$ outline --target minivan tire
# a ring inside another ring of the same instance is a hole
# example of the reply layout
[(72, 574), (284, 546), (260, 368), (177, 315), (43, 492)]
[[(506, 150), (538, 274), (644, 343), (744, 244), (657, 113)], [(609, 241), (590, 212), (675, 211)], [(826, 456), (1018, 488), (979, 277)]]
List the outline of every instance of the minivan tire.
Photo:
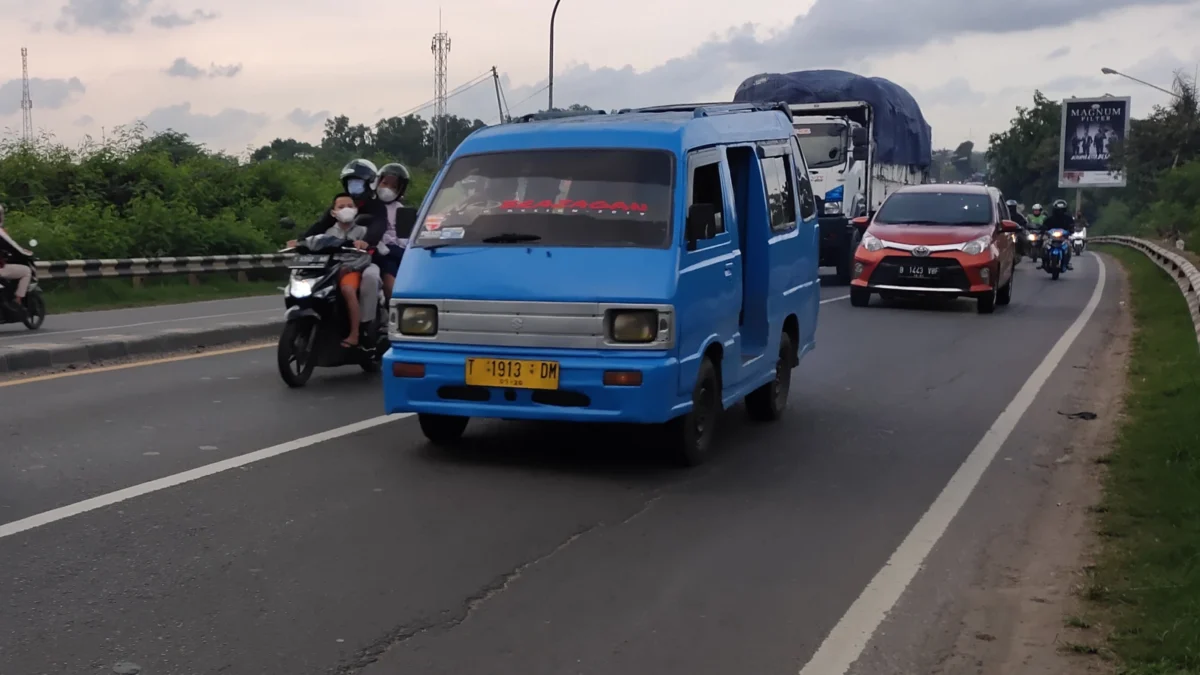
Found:
[(723, 410), (719, 373), (711, 358), (705, 357), (701, 362), (692, 396), (693, 406), (689, 412), (669, 422), (667, 430), (672, 457), (678, 464), (688, 467), (698, 466), (704, 462), (710, 454), (717, 422)]
[(781, 334), (779, 354), (775, 369), (775, 376), (773, 380), (750, 393), (746, 399), (746, 407), (749, 417), (755, 421), (764, 422), (776, 421), (781, 418), (787, 407), (791, 375), (795, 358), (795, 350), (788, 332)]
[(437, 446), (451, 446), (460, 441), (471, 419), (467, 417), (422, 413), (418, 413), (418, 422), (422, 432), (431, 443)]
[(866, 307), (870, 304), (871, 293), (868, 289), (860, 287), (851, 287), (850, 292), (850, 302), (853, 307)]

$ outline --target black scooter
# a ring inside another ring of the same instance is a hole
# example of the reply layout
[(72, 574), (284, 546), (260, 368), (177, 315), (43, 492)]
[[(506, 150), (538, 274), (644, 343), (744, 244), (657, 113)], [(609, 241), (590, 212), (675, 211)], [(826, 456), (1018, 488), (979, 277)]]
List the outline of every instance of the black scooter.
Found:
[[(332, 241), (327, 245), (320, 244), (314, 250), (301, 246), (282, 250), (298, 254), (286, 264), (291, 271), (285, 292), (286, 322), (277, 347), (277, 363), (281, 377), (289, 387), (297, 388), (305, 385), (316, 367), (338, 367), (358, 364), (365, 372), (372, 373), (380, 371), (383, 356), (389, 347), (387, 331), (387, 311), (381, 289), (375, 317), (370, 321), (361, 323), (359, 347), (347, 348), (341, 344), (348, 320), (347, 308), (338, 283), (342, 266), (356, 262), (373, 252), (340, 245), (340, 241)], [(289, 219), (284, 219), (280, 224), (288, 228)]]
[[(15, 301), (16, 282), (0, 279), (0, 324), (22, 323), (30, 330), (37, 330), (43, 325), (46, 314), (46, 305), (38, 282), (36, 266), (36, 257), (13, 254), (6, 261), (10, 264), (27, 265), (32, 271), (31, 281), (22, 304), (26, 314), (22, 318), (10, 308)], [(29, 242), (30, 249), (35, 248), (38, 242), (35, 238)]]

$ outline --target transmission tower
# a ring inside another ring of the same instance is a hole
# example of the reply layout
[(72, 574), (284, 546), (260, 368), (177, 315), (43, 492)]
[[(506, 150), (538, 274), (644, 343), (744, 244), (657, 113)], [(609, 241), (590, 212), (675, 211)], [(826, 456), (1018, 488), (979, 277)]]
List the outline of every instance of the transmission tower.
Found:
[(22, 98), (21, 102), (22, 118), (22, 140), (26, 143), (32, 143), (34, 131), (32, 120), (32, 109), (33, 105), (30, 92), (30, 83), (28, 71), (27, 56), (27, 48), (21, 47), (22, 67)]
[(442, 30), (440, 9), (439, 12), (439, 32), (434, 35), (431, 44), (431, 50), (434, 56), (435, 92), (435, 100), (432, 130), (434, 143), (434, 153), (439, 166), (444, 163), (448, 154), (446, 107), (447, 91), (447, 60), (451, 44), (448, 34)]

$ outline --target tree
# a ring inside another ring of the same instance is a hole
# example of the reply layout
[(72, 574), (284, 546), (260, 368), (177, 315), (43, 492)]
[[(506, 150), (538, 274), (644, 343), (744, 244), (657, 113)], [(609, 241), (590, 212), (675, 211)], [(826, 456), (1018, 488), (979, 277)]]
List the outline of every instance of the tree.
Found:
[(375, 126), (374, 137), (376, 151), (413, 165), (418, 165), (429, 155), (430, 137), (430, 125), (423, 119), (413, 114), (403, 117), (390, 117), (379, 120)]
[(1018, 107), (1016, 115), (1007, 131), (990, 135), (987, 158), (991, 171), (991, 182), (1007, 196), (1025, 204), (1051, 201), (1063, 192), (1057, 187), (1061, 109), (1058, 103), (1045, 97), (1040, 91), (1035, 91), (1032, 108)]
[(290, 138), (286, 139), (277, 138), (268, 145), (260, 147), (251, 154), (250, 161), (261, 161), (272, 159), (283, 161), (298, 159), (308, 159), (314, 157), (319, 149), (312, 144)]

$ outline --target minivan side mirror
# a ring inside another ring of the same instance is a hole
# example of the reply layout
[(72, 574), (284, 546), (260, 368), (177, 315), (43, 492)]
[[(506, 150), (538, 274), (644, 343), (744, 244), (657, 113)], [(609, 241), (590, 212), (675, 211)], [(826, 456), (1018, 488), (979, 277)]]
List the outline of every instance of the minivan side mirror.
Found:
[(695, 250), (697, 241), (710, 239), (716, 235), (716, 214), (714, 204), (692, 204), (688, 210), (685, 228), (685, 235), (688, 251)]
[(865, 230), (869, 225), (871, 219), (867, 216), (860, 216), (854, 218), (850, 221), (852, 226), (860, 230)]
[(1003, 232), (1010, 233), (1014, 233), (1020, 231), (1021, 228), (1017, 222), (1010, 220), (1002, 220), (1001, 223), (1001, 228)]

